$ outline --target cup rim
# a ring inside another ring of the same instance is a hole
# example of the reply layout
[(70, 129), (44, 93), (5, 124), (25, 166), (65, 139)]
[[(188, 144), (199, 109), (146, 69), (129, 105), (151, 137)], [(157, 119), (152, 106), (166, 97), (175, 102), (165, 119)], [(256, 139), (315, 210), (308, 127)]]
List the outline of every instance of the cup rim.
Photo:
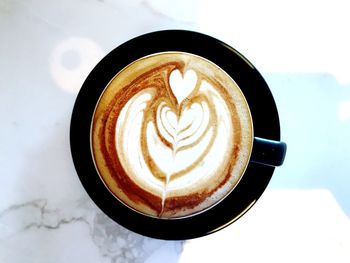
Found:
[(250, 146), (248, 150), (249, 154), (248, 154), (246, 159), (241, 173), (238, 179), (230, 190), (219, 200), (207, 207), (203, 209), (190, 214), (176, 217), (158, 217), (139, 211), (126, 203), (117, 196), (110, 188), (101, 174), (98, 170), (98, 166), (96, 160), (94, 156), (93, 145), (93, 121), (91, 122), (90, 129), (90, 143), (91, 155), (93, 156), (93, 160), (97, 173), (105, 186), (113, 196), (130, 209), (134, 210), (135, 212), (143, 214), (143, 215), (159, 219), (168, 220), (176, 220), (181, 219), (187, 217), (195, 216), (211, 208), (219, 203), (229, 195), (239, 183), (245, 172), (248, 166), (251, 156), (253, 147), (254, 137), (254, 130), (251, 113), (249, 107), (248, 103), (245, 98), (243, 93), (236, 82), (217, 65), (214, 64), (210, 61), (205, 58), (201, 57), (197, 55), (185, 52), (173, 51), (165, 51), (147, 55), (134, 61), (127, 65), (113, 77), (101, 93), (99, 98), (95, 106), (92, 118), (93, 119), (95, 118), (96, 112), (103, 95), (107, 90), (109, 86), (115, 78), (117, 78), (120, 73), (133, 64), (138, 62), (138, 61), (146, 58), (163, 54), (171, 54), (175, 53), (186, 54), (192, 56), (198, 57), (201, 59), (223, 71), (223, 74), (226, 74), (231, 80), (237, 88), (237, 92), (240, 93), (246, 107), (249, 120), (249, 128), (251, 131), (250, 142)]
[[(199, 237), (212, 233), (234, 222), (250, 209), (266, 188), (272, 176), (274, 168), (249, 162), (243, 176), (228, 196), (209, 209), (188, 217), (182, 217), (175, 220), (156, 218), (141, 214), (127, 207), (116, 198), (105, 185), (96, 169), (90, 143), (90, 132), (92, 120), (97, 103), (105, 88), (118, 72), (134, 61), (148, 55), (165, 52), (174, 51), (185, 52), (200, 56), (212, 62), (224, 70), (237, 84), (247, 101), (251, 115), (253, 136), (276, 140), (280, 140), (280, 131), (278, 113), (272, 94), (262, 76), (244, 56), (228, 45), (212, 37), (198, 32), (182, 30), (166, 30), (148, 33), (132, 39), (117, 47), (101, 60), (91, 72), (85, 81), (77, 97), (72, 114), (70, 133), (71, 152), (76, 171), (83, 186), (92, 199), (101, 210), (116, 222), (137, 233), (155, 238), (177, 240)], [(185, 42), (184, 38), (190, 40)]]

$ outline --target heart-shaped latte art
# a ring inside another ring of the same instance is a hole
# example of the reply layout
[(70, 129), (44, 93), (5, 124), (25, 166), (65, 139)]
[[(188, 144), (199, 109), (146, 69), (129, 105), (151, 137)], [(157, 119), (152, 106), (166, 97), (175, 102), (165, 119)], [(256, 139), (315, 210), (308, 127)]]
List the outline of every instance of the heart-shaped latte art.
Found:
[(197, 80), (197, 76), (196, 72), (192, 70), (188, 70), (185, 72), (183, 76), (179, 70), (175, 70), (171, 72), (169, 79), (169, 83), (172, 91), (179, 105), (180, 104), (181, 104), (185, 98), (189, 96), (192, 93), (196, 86)]
[(204, 102), (199, 103), (194, 103), (189, 106), (183, 108), (180, 116), (177, 116), (175, 112), (168, 106), (164, 103), (160, 104), (157, 111), (157, 120), (156, 124), (157, 128), (164, 139), (170, 144), (171, 144), (173, 149), (178, 149), (189, 144), (193, 140), (192, 136), (197, 133), (198, 137), (204, 132), (204, 130), (208, 124), (208, 116), (209, 112), (208, 105)]
[[(209, 120), (209, 108), (205, 101), (199, 103), (195, 102), (188, 107), (184, 107), (179, 117), (166, 103), (162, 103), (158, 106), (156, 124), (148, 124), (153, 127), (148, 129), (147, 138), (148, 149), (151, 157), (155, 163), (163, 172), (168, 179), (170, 179), (172, 175), (178, 173), (192, 165), (205, 150), (209, 142), (208, 140), (203, 140), (203, 135), (208, 130)], [(191, 152), (194, 148), (190, 146), (202, 139), (202, 150), (201, 151), (197, 145), (196, 152)], [(169, 147), (165, 147), (154, 139), (157, 135), (158, 132), (161, 137), (161, 141), (164, 140)]]

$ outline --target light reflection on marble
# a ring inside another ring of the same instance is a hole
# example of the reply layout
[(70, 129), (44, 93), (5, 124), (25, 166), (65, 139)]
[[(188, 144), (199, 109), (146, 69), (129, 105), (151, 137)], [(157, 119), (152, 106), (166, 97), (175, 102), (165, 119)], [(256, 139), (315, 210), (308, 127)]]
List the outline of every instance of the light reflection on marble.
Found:
[[(291, 1), (285, 4), (273, 0), (237, 2), (233, 1), (183, 1), (138, 0), (124, 1), (102, 0), (53, 1), (27, 0), (2, 0), (0, 4), (0, 209), (0, 262), (8, 263), (27, 262), (149, 262), (213, 262), (232, 262), (230, 255), (234, 250), (240, 262), (264, 261), (277, 262), (349, 262), (350, 238), (349, 222), (350, 208), (348, 165), (350, 153), (349, 137), (350, 131), (350, 81), (348, 72), (350, 56), (347, 28), (350, 22), (345, 2), (341, 0), (329, 1)], [(76, 96), (85, 78), (96, 62), (111, 50), (128, 39), (147, 32), (171, 28), (196, 30), (219, 38), (238, 49), (253, 62), (265, 77), (275, 97), (281, 118), (282, 138), (289, 144), (285, 165), (277, 170), (266, 193), (242, 219), (223, 230), (210, 236), (188, 241), (163, 241), (141, 236), (129, 231), (112, 221), (97, 208), (85, 192), (77, 177), (70, 155), (69, 144), (69, 128), (70, 116)]]
[[(312, 190), (271, 190), (264, 194), (257, 204), (243, 218), (224, 230), (203, 238), (186, 242), (179, 263), (199, 261), (197, 262), (233, 262), (232, 254), (236, 262), (258, 262), (265, 261), (274, 263), (283, 262), (332, 262), (347, 263), (350, 259), (349, 251), (350, 243), (350, 228), (349, 219), (342, 211), (329, 191), (322, 189)], [(217, 254), (210, 252), (214, 244), (220, 244), (220, 249), (216, 249)]]
[(72, 37), (67, 39), (66, 39), (57, 45), (50, 56), (50, 71), (54, 80), (59, 87), (69, 92), (77, 94), (82, 84), (92, 69), (106, 54), (95, 42), (87, 38), (82, 38)]

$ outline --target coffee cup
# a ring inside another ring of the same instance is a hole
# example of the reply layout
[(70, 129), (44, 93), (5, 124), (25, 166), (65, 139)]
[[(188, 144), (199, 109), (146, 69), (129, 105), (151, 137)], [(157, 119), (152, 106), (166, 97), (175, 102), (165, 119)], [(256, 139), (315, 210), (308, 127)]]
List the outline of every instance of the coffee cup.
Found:
[[(270, 91), (261, 76), (248, 60), (232, 48), (216, 39), (196, 32), (167, 30), (143, 35), (127, 42), (113, 51), (102, 60), (90, 74), (78, 96), (72, 118), (71, 136), (72, 154), (79, 176), (88, 192), (102, 209), (119, 223), (141, 234), (168, 239), (180, 239), (202, 235), (209, 232), (203, 228), (189, 233), (176, 234), (168, 228), (177, 225), (190, 225), (204, 218), (218, 216), (231, 208), (229, 202), (249, 180), (254, 180), (252, 168), (265, 170), (264, 174), (271, 178), (274, 167), (279, 166), (283, 163), (287, 145), (279, 140), (279, 124), (277, 110)], [(238, 217), (246, 209), (239, 208), (229, 219), (215, 220), (211, 227), (217, 229)], [(83, 117), (84, 137), (77, 134), (78, 124)], [(264, 182), (255, 195), (255, 200), (261, 195), (268, 182)], [(131, 221), (142, 220), (145, 228), (127, 222), (128, 216)], [(234, 201), (246, 205), (249, 194)], [(108, 196), (108, 208), (101, 204), (104, 196)], [(148, 227), (158, 225), (160, 229), (149, 232)], [(111, 212), (113, 208), (126, 215), (112, 216), (119, 212)], [(77, 145), (84, 145), (85, 151), (78, 149)], [(82, 151), (86, 157), (84, 161), (80, 159)], [(91, 181), (98, 182), (94, 189)], [(262, 107), (266, 108), (266, 113), (261, 112)]]

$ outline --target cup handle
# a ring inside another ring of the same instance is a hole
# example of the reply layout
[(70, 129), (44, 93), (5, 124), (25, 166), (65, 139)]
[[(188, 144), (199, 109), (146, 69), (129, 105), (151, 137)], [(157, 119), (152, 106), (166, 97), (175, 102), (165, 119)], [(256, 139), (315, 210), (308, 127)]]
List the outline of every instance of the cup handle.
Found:
[(257, 137), (254, 137), (253, 148), (251, 157), (250, 161), (252, 162), (270, 166), (274, 166), (274, 167), (282, 165), (285, 157), (287, 146), (285, 142), (271, 140)]

